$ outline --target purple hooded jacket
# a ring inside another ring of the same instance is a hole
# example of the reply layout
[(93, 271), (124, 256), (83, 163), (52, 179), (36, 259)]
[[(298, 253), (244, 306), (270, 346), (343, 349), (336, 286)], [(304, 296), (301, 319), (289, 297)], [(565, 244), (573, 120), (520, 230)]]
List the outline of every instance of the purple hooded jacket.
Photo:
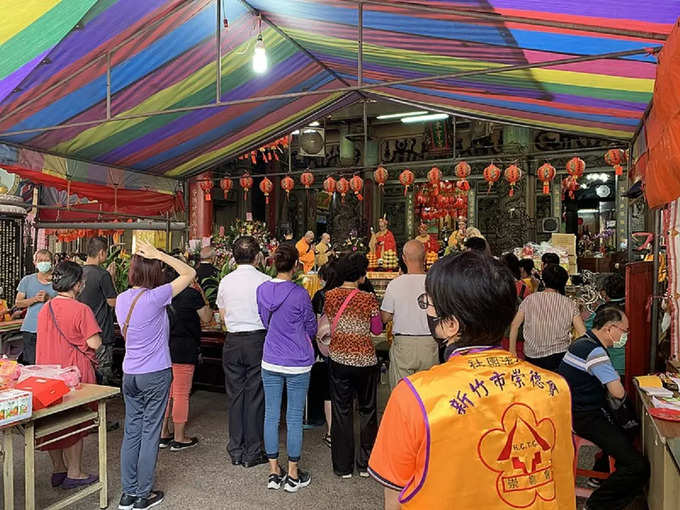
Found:
[(258, 311), (263, 324), (267, 330), (263, 353), (263, 362), (280, 367), (298, 368), (311, 367), (314, 362), (314, 352), (311, 340), (316, 335), (317, 327), (317, 320), (313, 310), (308, 292), (302, 287), (290, 281), (272, 280), (261, 284), (257, 289), (257, 295)]

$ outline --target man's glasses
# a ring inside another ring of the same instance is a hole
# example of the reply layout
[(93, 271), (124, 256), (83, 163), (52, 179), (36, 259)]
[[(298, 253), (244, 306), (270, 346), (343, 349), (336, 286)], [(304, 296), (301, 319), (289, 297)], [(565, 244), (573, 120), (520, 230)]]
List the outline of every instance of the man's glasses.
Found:
[(629, 333), (629, 331), (628, 329), (624, 329), (620, 327), (615, 324), (612, 324), (613, 327), (617, 329), (623, 333)]

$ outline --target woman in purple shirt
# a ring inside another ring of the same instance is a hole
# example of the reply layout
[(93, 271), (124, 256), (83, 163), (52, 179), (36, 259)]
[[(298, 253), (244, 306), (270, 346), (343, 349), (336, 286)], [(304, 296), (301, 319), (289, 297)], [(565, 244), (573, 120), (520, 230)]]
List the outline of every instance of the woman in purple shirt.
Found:
[[(188, 287), (195, 277), (195, 270), (181, 261), (161, 252), (143, 241), (130, 262), (129, 283), (132, 288), (119, 295), (116, 302), (116, 314), (125, 342), (126, 349), (123, 365), (123, 380), (122, 389), (126, 406), (124, 437), (121, 449), (121, 479), (123, 492), (118, 509), (123, 510), (152, 508), (163, 500), (163, 492), (152, 490), (162, 424), (167, 403), (172, 376), (169, 346), (169, 322), (165, 306), (170, 304), (172, 298)], [(165, 283), (163, 263), (173, 268), (179, 276), (170, 283)]]
[[(283, 486), (287, 492), (294, 492), (310, 484), (311, 478), (309, 474), (298, 469), (302, 444), (303, 428), (302, 423), (305, 401), (309, 385), (311, 369), (314, 362), (314, 352), (311, 341), (317, 330), (317, 323), (309, 295), (305, 289), (291, 281), (298, 262), (298, 250), (291, 245), (283, 244), (275, 252), (275, 265), (278, 273), (276, 278), (260, 285), (256, 290), (259, 315), (267, 331), (265, 339), (262, 362), (262, 378), (265, 396), (264, 440), (266, 453), (270, 464), (269, 489), (279, 489)], [(288, 471), (287, 476), (278, 464), (279, 442), (279, 422), (284, 382), (287, 390), (287, 410), (286, 414), (287, 434)]]

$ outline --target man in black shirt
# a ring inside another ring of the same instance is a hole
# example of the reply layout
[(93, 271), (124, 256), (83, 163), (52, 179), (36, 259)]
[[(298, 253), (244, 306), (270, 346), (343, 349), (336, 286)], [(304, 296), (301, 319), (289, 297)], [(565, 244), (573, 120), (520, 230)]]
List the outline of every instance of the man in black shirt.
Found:
[(88, 305), (92, 310), (101, 329), (102, 344), (97, 353), (99, 364), (98, 370), (102, 377), (102, 384), (110, 384), (113, 378), (112, 365), (112, 355), (114, 339), (114, 310), (117, 294), (113, 282), (113, 276), (116, 266), (112, 263), (106, 270), (101, 267), (102, 263), (106, 261), (108, 245), (107, 240), (102, 237), (94, 237), (88, 241), (86, 262), (83, 268), (83, 276), (85, 284), (81, 293), (78, 298), (81, 302)]
[[(214, 248), (207, 246), (201, 249), (200, 256), (200, 263), (196, 270), (196, 278), (203, 292), (209, 296), (208, 300), (211, 307), (214, 309), (217, 292), (219, 270), (214, 266), (215, 254)], [(209, 292), (210, 289), (214, 289), (215, 291)]]

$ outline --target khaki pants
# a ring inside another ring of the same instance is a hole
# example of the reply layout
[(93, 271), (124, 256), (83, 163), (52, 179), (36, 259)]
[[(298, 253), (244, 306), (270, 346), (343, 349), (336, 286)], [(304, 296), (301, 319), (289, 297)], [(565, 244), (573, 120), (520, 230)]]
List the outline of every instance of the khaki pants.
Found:
[(389, 354), (390, 358), (389, 375), (389, 380), (390, 388), (393, 389), (402, 378), (409, 376), (419, 371), (427, 370), (439, 362), (438, 349), (436, 341), (430, 336), (405, 336), (395, 335)]

